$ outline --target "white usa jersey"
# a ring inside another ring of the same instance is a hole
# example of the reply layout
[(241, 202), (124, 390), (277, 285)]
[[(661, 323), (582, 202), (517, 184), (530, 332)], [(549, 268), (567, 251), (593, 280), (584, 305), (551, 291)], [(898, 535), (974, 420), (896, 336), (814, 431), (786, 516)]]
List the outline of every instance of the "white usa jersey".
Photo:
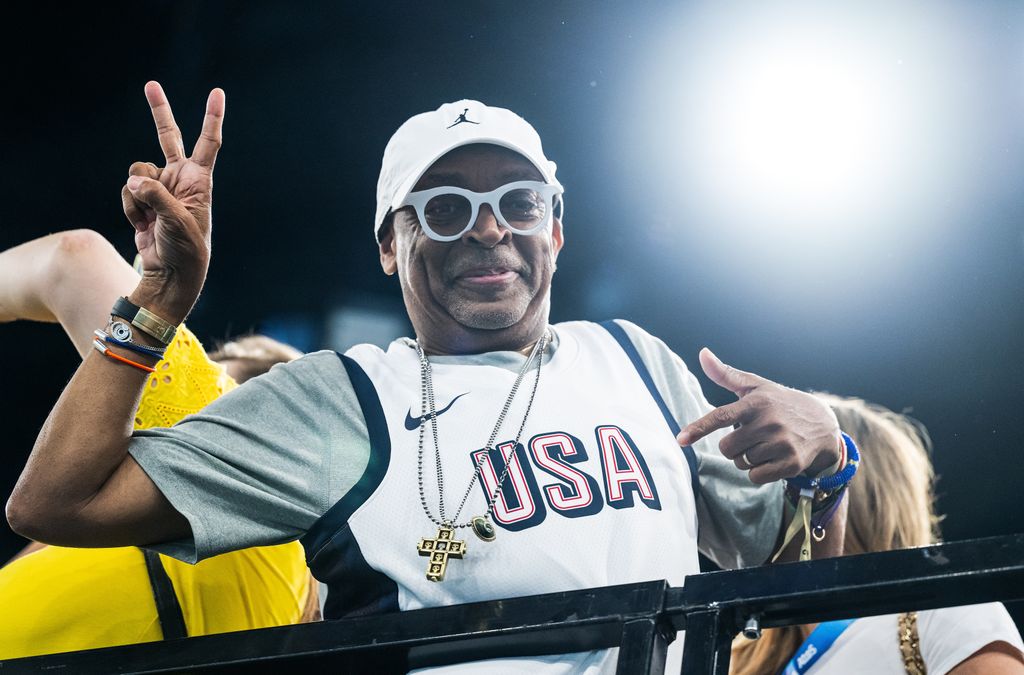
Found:
[[(451, 519), (473, 478), (475, 462), (480, 461), (482, 480), (473, 485), (458, 523), (484, 513), (509, 456), (509, 470), (492, 516), (497, 535), (493, 543), (479, 540), (466, 528), (456, 530), (455, 539), (464, 543), (465, 557), (448, 559), (443, 582), (427, 580), (430, 555), (417, 549), (421, 539), (437, 537), (438, 529), (424, 513), (417, 474), (417, 448), (422, 411), (420, 366), (416, 350), (406, 341), (394, 341), (386, 352), (369, 345), (356, 346), (342, 358), (362, 406), (372, 447), (370, 464), (359, 483), (315, 524), (303, 539), (312, 571), (330, 587), (325, 612), (329, 619), (662, 579), (678, 587), (686, 575), (698, 573), (694, 478), (696, 463), (690, 448), (681, 449), (675, 440), (676, 427), (629, 339), (618, 325), (574, 322), (555, 325), (558, 347), (543, 366), (530, 413), (518, 445), (512, 447), (529, 400), (537, 370), (534, 366), (523, 380), (491, 452), (483, 450), (518, 373), (497, 366), (432, 363), (446, 513)], [(493, 660), (437, 669), (430, 672), (489, 672), (597, 673), (614, 671), (614, 649), (561, 656)], [(430, 423), (424, 432), (423, 489), (427, 505), (437, 517), (440, 499)], [(679, 672), (682, 639), (670, 646), (667, 672)]]

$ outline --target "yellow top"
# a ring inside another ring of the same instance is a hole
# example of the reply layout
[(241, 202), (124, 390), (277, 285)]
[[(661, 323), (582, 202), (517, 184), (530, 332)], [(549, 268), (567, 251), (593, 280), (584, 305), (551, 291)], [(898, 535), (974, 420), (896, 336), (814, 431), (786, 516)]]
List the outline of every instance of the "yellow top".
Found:
[[(142, 551), (135, 547), (96, 549), (46, 547), (0, 569), (0, 659), (161, 640), (162, 634)], [(248, 549), (207, 559), (194, 566), (163, 556), (159, 557), (174, 587), (190, 636), (282, 625), (298, 622), (310, 593), (310, 579), (300, 543)], [(197, 338), (182, 326), (146, 386), (135, 421), (135, 427), (169, 426), (237, 386), (220, 365), (209, 360)]]
[(135, 418), (135, 429), (172, 426), (186, 416), (195, 413), (220, 396), (237, 387), (237, 383), (227, 374), (223, 366), (210, 360), (198, 339), (182, 324), (167, 349), (163, 359), (155, 367), (155, 372), (150, 375)]

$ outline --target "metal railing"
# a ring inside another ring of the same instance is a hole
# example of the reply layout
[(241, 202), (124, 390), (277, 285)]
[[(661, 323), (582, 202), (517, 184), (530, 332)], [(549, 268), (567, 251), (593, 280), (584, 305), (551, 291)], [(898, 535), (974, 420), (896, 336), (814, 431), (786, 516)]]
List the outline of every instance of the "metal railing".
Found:
[(657, 581), (411, 611), (393, 614), (0, 661), (0, 673), (54, 673), (278, 672), (285, 668), (305, 668), (309, 671), (387, 673), (489, 658), (570, 653), (619, 646), (617, 673), (663, 673), (667, 647), (680, 629), (686, 631), (682, 671), (686, 674), (727, 674), (731, 639), (744, 627), (753, 632), (761, 628), (1003, 600), (1024, 599), (1024, 534), (935, 545), (923, 548), (693, 575), (679, 589)]

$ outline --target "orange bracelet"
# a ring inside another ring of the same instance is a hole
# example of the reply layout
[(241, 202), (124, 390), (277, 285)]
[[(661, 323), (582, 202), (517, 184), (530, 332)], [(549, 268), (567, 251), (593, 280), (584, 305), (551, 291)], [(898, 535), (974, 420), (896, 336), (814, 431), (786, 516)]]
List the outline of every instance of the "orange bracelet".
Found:
[(109, 350), (109, 349), (105, 344), (98, 340), (94, 340), (93, 344), (94, 348), (102, 354), (112, 359), (131, 366), (149, 373), (155, 372), (154, 368), (142, 364), (121, 356)]

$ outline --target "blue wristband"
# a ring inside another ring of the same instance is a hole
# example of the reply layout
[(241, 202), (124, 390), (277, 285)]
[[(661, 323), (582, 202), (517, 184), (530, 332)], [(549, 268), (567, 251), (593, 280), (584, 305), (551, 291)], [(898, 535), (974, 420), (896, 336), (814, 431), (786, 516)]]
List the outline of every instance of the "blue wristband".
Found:
[(95, 335), (107, 343), (116, 345), (137, 353), (159, 359), (163, 359), (165, 350), (163, 349), (152, 348), (117, 339), (111, 336), (104, 331), (96, 330)]
[(809, 478), (805, 476), (797, 476), (785, 479), (787, 483), (801, 489), (819, 489), (827, 492), (832, 491), (849, 483), (856, 473), (860, 458), (859, 452), (852, 438), (844, 432), (840, 432), (847, 451), (847, 463), (842, 469), (831, 475), (819, 478)]

